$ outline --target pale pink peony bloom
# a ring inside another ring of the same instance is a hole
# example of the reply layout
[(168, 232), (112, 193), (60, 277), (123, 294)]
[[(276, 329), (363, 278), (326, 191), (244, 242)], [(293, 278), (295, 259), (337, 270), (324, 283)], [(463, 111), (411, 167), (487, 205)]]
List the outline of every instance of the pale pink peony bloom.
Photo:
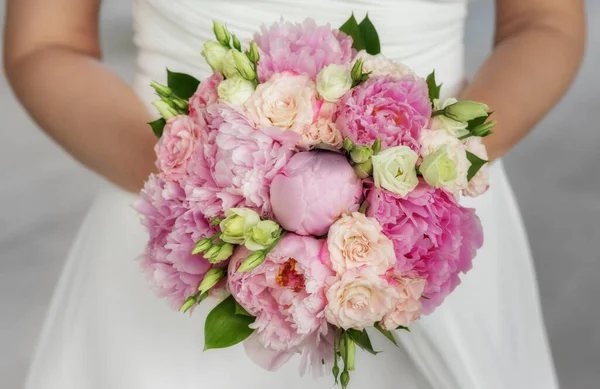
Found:
[(405, 145), (418, 152), (420, 147), (420, 138), (421, 130), (428, 124), (431, 114), (431, 105), (428, 95), (428, 89), (424, 80), (408, 76), (400, 79), (389, 76), (371, 77), (365, 82), (354, 88), (339, 101), (336, 116), (336, 126), (343, 136), (349, 138), (357, 145), (371, 145), (376, 138), (380, 138), (383, 148)]
[(363, 59), (363, 72), (368, 73), (372, 76), (391, 76), (397, 78), (401, 78), (408, 76), (416, 77), (415, 73), (405, 64), (395, 61), (389, 59), (382, 54), (372, 55), (363, 50), (357, 54), (356, 59), (361, 58)]
[(402, 199), (392, 193), (372, 186), (367, 191), (367, 200), (369, 204), (367, 215), (376, 218), (383, 227), (383, 232), (393, 241), (396, 254), (396, 273), (402, 275), (408, 274), (425, 280), (426, 284), (423, 295), (429, 299), (422, 299), (423, 313), (428, 314), (441, 304), (446, 296), (453, 291), (460, 282), (459, 274), (469, 271), (477, 251), (483, 244), (483, 233), (481, 223), (474, 210), (460, 206), (451, 194), (443, 190), (434, 188), (421, 181), (418, 187)]
[(394, 304), (399, 298), (397, 290), (391, 286), (385, 278), (379, 275), (370, 266), (347, 271), (340, 275), (328, 278), (325, 286), (326, 290), (327, 305), (325, 309), (325, 315), (329, 323), (341, 328), (362, 330), (373, 325), (394, 309)]
[[(246, 349), (250, 354), (265, 357), (257, 362), (262, 366), (275, 370), (290, 354), (299, 353), (310, 361), (321, 363), (322, 359), (330, 360), (331, 348), (323, 348), (321, 343), (331, 344), (332, 331), (328, 326), (323, 313), (326, 303), (324, 289), (325, 279), (334, 273), (318, 260), (324, 241), (311, 237), (302, 237), (289, 232), (267, 256), (266, 260), (260, 266), (249, 272), (238, 272), (237, 269), (250, 252), (243, 246), (238, 247), (230, 261), (228, 269), (228, 288), (233, 296), (247, 311), (257, 317), (252, 326), (255, 330), (255, 346)], [(265, 353), (263, 347), (273, 352)]]
[(420, 300), (422, 296), (425, 286), (425, 281), (418, 278), (397, 277), (396, 280), (398, 284), (396, 288), (399, 293), (399, 298), (393, 311), (384, 316), (380, 324), (383, 328), (391, 331), (401, 326), (408, 327), (410, 324), (419, 319), (421, 312), (422, 304)]
[(217, 103), (219, 99), (217, 89), (223, 78), (222, 74), (217, 72), (212, 74), (212, 75), (201, 82), (197, 90), (189, 100), (188, 104), (189, 110), (189, 116), (199, 122), (207, 123), (208, 119), (206, 109), (209, 106)]
[[(489, 188), (489, 167), (487, 162), (475, 175), (468, 184), (467, 188), (462, 192), (464, 196), (476, 197), (486, 192)], [(464, 143), (467, 151), (472, 153), (484, 160), (489, 160), (486, 148), (482, 143), (482, 137), (469, 137)]]
[(179, 115), (168, 120), (165, 126), (161, 137), (155, 147), (157, 158), (156, 164), (162, 176), (171, 181), (180, 181), (184, 179), (194, 150), (201, 136), (201, 126), (189, 116)]
[(336, 104), (328, 102), (323, 102), (318, 114), (317, 119), (310, 128), (308, 132), (304, 134), (302, 138), (303, 144), (310, 146), (320, 145), (326, 148), (341, 149), (343, 142), (343, 136), (337, 129), (333, 120), (336, 109)]
[(308, 133), (318, 112), (321, 103), (317, 103), (315, 84), (308, 76), (287, 72), (275, 75), (267, 82), (258, 85), (254, 93), (247, 101), (245, 105), (248, 117), (260, 128), (276, 127), (285, 130), (290, 130), (302, 136)]
[(272, 181), (270, 190), (272, 207), (275, 217), (284, 229), (294, 232), (300, 235), (309, 235), (320, 236), (326, 234), (330, 226), (345, 213), (358, 210), (362, 194), (362, 183), (348, 162), (344, 155), (328, 151), (309, 151), (295, 154), (284, 168)]
[(376, 219), (370, 218), (359, 212), (355, 212), (343, 217), (333, 224), (329, 230), (327, 241), (327, 249), (331, 266), (339, 275), (349, 270), (356, 269), (366, 266), (372, 269), (379, 275), (383, 275), (392, 268), (396, 261), (393, 244), (382, 232), (382, 227)]
[[(269, 195), (269, 188), (272, 180), (287, 163), (294, 152), (295, 146), (299, 138), (297, 134), (271, 127), (259, 130), (245, 117), (243, 113), (228, 105), (217, 104), (209, 107), (208, 112), (211, 116), (208, 139), (204, 146), (203, 154), (216, 189), (210, 187), (210, 191), (216, 191), (216, 197), (220, 200), (223, 210), (235, 207), (245, 207), (252, 208), (267, 216), (271, 214), (271, 207)], [(205, 193), (208, 197), (211, 193)]]
[(301, 23), (280, 22), (272, 25), (268, 28), (263, 25), (260, 32), (253, 37), (259, 48), (260, 58), (258, 65), (258, 74), (261, 82), (267, 81), (273, 74), (285, 71), (292, 71), (307, 74), (313, 81), (321, 69), (330, 64), (348, 64), (354, 55), (352, 39), (342, 32), (333, 29), (328, 25), (317, 25), (313, 19), (307, 19)]

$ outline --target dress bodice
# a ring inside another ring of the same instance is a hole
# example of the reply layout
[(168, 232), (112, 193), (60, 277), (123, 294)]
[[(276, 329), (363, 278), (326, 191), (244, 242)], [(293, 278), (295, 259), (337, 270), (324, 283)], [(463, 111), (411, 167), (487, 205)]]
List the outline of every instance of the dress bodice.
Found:
[(151, 98), (152, 92), (147, 85), (149, 79), (165, 80), (165, 66), (174, 71), (188, 72), (201, 79), (208, 74), (209, 69), (200, 53), (204, 42), (214, 38), (212, 30), (212, 19), (223, 23), (244, 42), (249, 41), (262, 24), (270, 24), (283, 18), (288, 21), (300, 21), (310, 17), (321, 23), (329, 23), (337, 28), (354, 12), (359, 21), (368, 13), (378, 31), (383, 54), (390, 58), (403, 61), (423, 77), (435, 68), (437, 77), (445, 83), (445, 94), (455, 92), (463, 80), (463, 32), (467, 6), (467, 0), (306, 0), (301, 1), (283, 0), (134, 0), (135, 42), (139, 50), (136, 89), (146, 98)]

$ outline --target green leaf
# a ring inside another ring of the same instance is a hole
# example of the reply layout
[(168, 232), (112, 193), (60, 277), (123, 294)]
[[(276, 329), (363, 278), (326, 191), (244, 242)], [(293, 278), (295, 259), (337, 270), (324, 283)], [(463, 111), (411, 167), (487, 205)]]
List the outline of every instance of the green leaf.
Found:
[(486, 121), (488, 117), (488, 115), (484, 116), (482, 116), (474, 119), (467, 122), (468, 125), (467, 128), (470, 132), (477, 127), (478, 127), (484, 124)]
[(404, 330), (408, 332), (411, 332), (409, 328), (404, 326), (399, 326), (395, 329), (398, 330)]
[(166, 124), (166, 120), (162, 118), (160, 118), (156, 120), (148, 123), (151, 127), (155, 135), (159, 138), (162, 136), (163, 131), (164, 127)]
[(373, 348), (368, 334), (366, 330), (360, 331), (352, 329), (348, 329), (347, 333), (354, 342), (360, 347), (364, 350), (374, 355), (379, 354)]
[(377, 323), (373, 326), (382, 334), (395, 345), (398, 346), (398, 345), (392, 333), (389, 331), (382, 328), (379, 323)]
[(234, 300), (235, 302), (235, 311), (234, 311), (236, 315), (241, 315), (250, 317), (254, 317), (244, 309), (238, 302)]
[(183, 99), (187, 100), (195, 93), (198, 88), (200, 81), (194, 77), (190, 75), (182, 73), (172, 72), (167, 69), (167, 83), (168, 87), (172, 90), (174, 94)]
[(368, 53), (372, 55), (376, 55), (381, 52), (379, 36), (374, 26), (369, 18), (368, 13), (358, 26), (365, 45), (365, 49)]
[(353, 39), (353, 45), (352, 47), (358, 51), (365, 50), (365, 44), (361, 30), (353, 13), (352, 13), (351, 17), (338, 29), (345, 33)]
[(429, 93), (429, 97), (433, 107), (433, 102), (435, 99), (439, 99), (440, 95), (440, 91), (442, 86), (442, 84), (437, 85), (439, 84), (436, 83), (435, 74), (435, 70), (427, 76), (426, 81), (428, 87)]
[(477, 173), (488, 161), (480, 158), (474, 154), (468, 151), (466, 152), (467, 156), (467, 159), (471, 162), (471, 166), (469, 169), (467, 177), (467, 178), (469, 182)]
[(212, 310), (208, 315), (206, 319), (204, 333), (205, 331), (205, 343), (204, 350), (229, 347), (241, 342), (251, 335), (254, 330), (248, 327), (254, 322), (255, 318), (243, 315), (236, 314), (236, 302), (232, 296), (229, 296)]

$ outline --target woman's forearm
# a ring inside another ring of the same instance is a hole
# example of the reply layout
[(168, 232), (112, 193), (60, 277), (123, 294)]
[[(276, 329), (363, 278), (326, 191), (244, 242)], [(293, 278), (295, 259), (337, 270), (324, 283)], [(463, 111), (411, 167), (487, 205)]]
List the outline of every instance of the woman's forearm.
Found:
[(71, 154), (85, 165), (127, 190), (135, 191), (139, 190), (147, 176), (154, 168), (153, 146), (157, 140), (146, 124), (149, 120), (149, 113), (129, 85), (91, 56), (58, 46), (49, 46), (34, 51), (14, 62), (6, 65), (8, 77), (16, 94), (38, 125)]
[(491, 136), (484, 138), (491, 160), (501, 157), (529, 132), (534, 126), (562, 96), (572, 81), (581, 61), (584, 44), (583, 34), (576, 33), (570, 34), (543, 24), (529, 26), (514, 30), (508, 35), (499, 39), (491, 55), (473, 80), (463, 92), (460, 98), (485, 102), (494, 113), (492, 117), (498, 124)]

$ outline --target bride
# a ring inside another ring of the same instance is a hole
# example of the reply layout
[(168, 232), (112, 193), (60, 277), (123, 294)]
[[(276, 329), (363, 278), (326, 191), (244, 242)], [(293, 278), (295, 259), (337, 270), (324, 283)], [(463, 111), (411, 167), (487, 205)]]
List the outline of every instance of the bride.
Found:
[(467, 5), (465, 0), (383, 0), (377, 1), (293, 0), (135, 0), (135, 41), (139, 49), (138, 66), (133, 88), (102, 66), (98, 29), (99, 0), (7, 0), (5, 68), (15, 93), (39, 125), (72, 155), (119, 186), (98, 196), (77, 237), (55, 293), (26, 385), (26, 389), (93, 389), (280, 388), (332, 388), (332, 378), (298, 378), (295, 362), (274, 373), (263, 371), (246, 358), (242, 346), (202, 353), (204, 316), (211, 307), (208, 301), (190, 317), (171, 311), (166, 302), (156, 298), (149, 289), (135, 259), (143, 250), (147, 236), (130, 204), (154, 166), (153, 146), (157, 139), (145, 123), (151, 120), (149, 103), (153, 98), (148, 80), (163, 80), (165, 67), (204, 78), (209, 72), (200, 56), (202, 43), (212, 37), (212, 19), (220, 20), (246, 41), (262, 22), (275, 22), (282, 16), (293, 22), (309, 17), (338, 26), (354, 11), (361, 18), (367, 11), (379, 31), (384, 55), (404, 62), (424, 76), (435, 67), (446, 93), (490, 104), (499, 124), (494, 135), (485, 139), (494, 162), (490, 169), (492, 188), (484, 197), (465, 200), (465, 205), (478, 208), (487, 241), (462, 284), (435, 313), (416, 322), (411, 333), (395, 334), (402, 345), (397, 349), (382, 341), (374, 346), (384, 351), (376, 357), (360, 355), (351, 388), (516, 389), (552, 389), (558, 387), (540, 310), (534, 270), (519, 212), (499, 158), (520, 140), (563, 94), (575, 74), (583, 53), (584, 39), (583, 0), (498, 0), (494, 52), (468, 86), (463, 79), (463, 33)]

